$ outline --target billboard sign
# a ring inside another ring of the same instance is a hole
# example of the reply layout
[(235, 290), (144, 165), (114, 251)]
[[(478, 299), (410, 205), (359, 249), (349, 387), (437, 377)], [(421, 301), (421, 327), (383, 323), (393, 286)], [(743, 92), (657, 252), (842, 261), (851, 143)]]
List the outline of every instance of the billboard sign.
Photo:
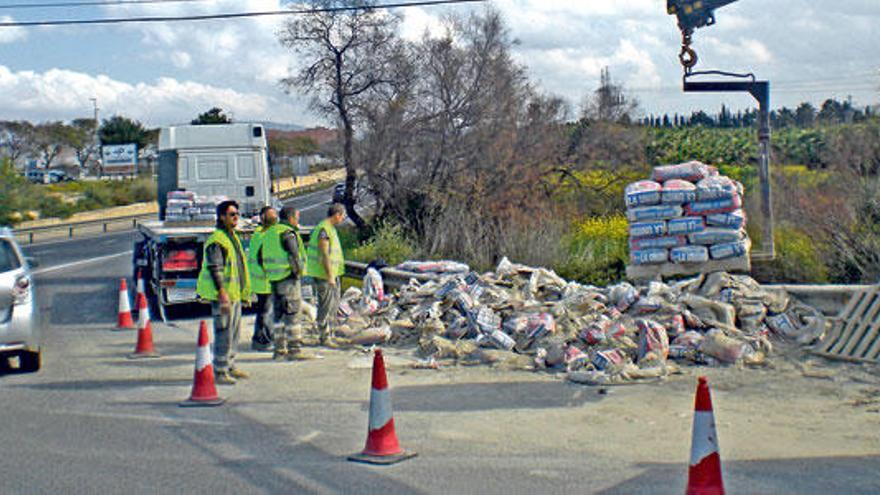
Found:
[(106, 145), (102, 146), (102, 157), (104, 173), (111, 174), (132, 174), (136, 173), (137, 161), (138, 156), (136, 143), (128, 143), (130, 144), (112, 145)]

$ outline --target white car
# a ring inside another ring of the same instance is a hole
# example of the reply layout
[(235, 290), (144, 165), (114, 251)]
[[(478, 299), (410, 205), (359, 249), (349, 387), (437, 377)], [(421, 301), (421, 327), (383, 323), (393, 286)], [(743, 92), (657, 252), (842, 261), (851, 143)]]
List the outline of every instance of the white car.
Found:
[(41, 348), (39, 338), (39, 322), (30, 266), (18, 246), (10, 229), (0, 227), (0, 372), (6, 372), (12, 369), (10, 358), (18, 358), (18, 371), (31, 373), (38, 371), (41, 365)]

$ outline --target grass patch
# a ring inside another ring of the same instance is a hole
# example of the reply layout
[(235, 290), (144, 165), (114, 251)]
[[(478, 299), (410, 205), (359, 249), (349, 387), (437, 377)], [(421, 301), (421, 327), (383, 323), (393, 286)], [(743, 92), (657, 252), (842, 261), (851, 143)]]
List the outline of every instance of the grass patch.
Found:
[(587, 284), (602, 286), (618, 282), (625, 277), (625, 269), (628, 259), (628, 222), (622, 214), (608, 216), (587, 218), (576, 223), (571, 232), (563, 241), (567, 246), (568, 257), (558, 262), (554, 268), (557, 273), (565, 278)]

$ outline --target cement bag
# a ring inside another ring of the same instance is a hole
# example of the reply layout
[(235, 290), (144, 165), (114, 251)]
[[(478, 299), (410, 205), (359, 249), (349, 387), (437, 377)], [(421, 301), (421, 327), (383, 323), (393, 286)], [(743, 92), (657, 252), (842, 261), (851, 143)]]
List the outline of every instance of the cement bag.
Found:
[(627, 217), (631, 223), (659, 220), (665, 220), (671, 218), (675, 218), (683, 216), (684, 212), (681, 206), (667, 205), (659, 205), (655, 206), (647, 206), (632, 208), (627, 211)]
[(627, 311), (640, 297), (638, 290), (628, 283), (623, 282), (609, 288), (609, 302), (620, 311), (623, 312)]
[(706, 224), (709, 226), (734, 229), (743, 229), (746, 225), (746, 217), (743, 210), (739, 209), (729, 213), (710, 214), (706, 216)]
[(693, 202), (685, 205), (684, 210), (687, 216), (703, 216), (712, 214), (725, 213), (736, 211), (742, 207), (742, 202), (741, 198), (738, 194), (728, 198)]
[(711, 259), (717, 260), (733, 258), (747, 255), (749, 250), (749, 243), (745, 240), (737, 242), (713, 245), (709, 247)]
[(701, 232), (688, 235), (689, 243), (696, 245), (709, 245), (733, 243), (743, 240), (746, 236), (745, 232), (741, 230), (718, 228), (708, 228)]
[(670, 258), (672, 262), (681, 264), (686, 263), (704, 263), (709, 261), (709, 251), (707, 247), (703, 246), (687, 246), (677, 247), (670, 250)]
[(648, 250), (635, 251), (631, 251), (631, 262), (635, 265), (643, 265), (664, 263), (668, 261), (668, 249), (646, 249)]
[(631, 207), (655, 205), (660, 203), (662, 186), (658, 183), (653, 181), (639, 181), (628, 185), (625, 189), (625, 200), (627, 207)]
[(629, 228), (630, 238), (651, 237), (655, 237), (665, 235), (667, 232), (667, 221), (652, 221), (654, 222), (632, 223)]
[(310, 322), (315, 322), (317, 317), (317, 310), (316, 306), (309, 303), (305, 301), (301, 301), (301, 313), (306, 316), (307, 320)]
[(367, 269), (367, 271), (363, 279), (363, 296), (367, 298), (382, 302), (384, 299), (384, 286), (382, 276), (379, 271), (372, 267)]
[(696, 187), (693, 183), (683, 180), (673, 179), (665, 182), (662, 187), (661, 202), (665, 204), (681, 205), (685, 203), (696, 201)]
[(388, 326), (382, 326), (384, 327), (366, 329), (351, 337), (351, 343), (358, 345), (372, 345), (384, 343), (391, 339), (392, 335), (392, 329)]
[(649, 361), (664, 361), (668, 358), (669, 344), (666, 328), (654, 321), (641, 319), (637, 323), (639, 331), (638, 358), (638, 362)]
[(454, 274), (459, 273), (463, 274), (470, 271), (469, 265), (453, 261), (444, 260), (438, 261), (414, 261), (410, 260), (402, 263), (397, 266), (397, 270), (420, 273), (443, 273)]
[(706, 334), (699, 346), (699, 351), (724, 363), (734, 363), (739, 360), (750, 356), (754, 351), (749, 344), (733, 338), (726, 336), (721, 330), (713, 329)]
[(652, 173), (652, 180), (663, 183), (669, 180), (683, 180), (693, 182), (697, 182), (711, 176), (717, 172), (714, 168), (697, 161), (692, 161), (685, 163), (655, 167)]
[(660, 249), (677, 247), (687, 245), (687, 238), (684, 236), (664, 236), (662, 237), (630, 239), (629, 244), (631, 250), (636, 251), (652, 249)]
[(669, 220), (667, 223), (667, 232), (671, 235), (685, 235), (703, 231), (705, 228), (705, 223), (703, 217), (685, 217)]
[(708, 201), (720, 199), (729, 199), (737, 195), (742, 195), (743, 191), (742, 185), (724, 176), (714, 176), (699, 181), (696, 185), (696, 201)]

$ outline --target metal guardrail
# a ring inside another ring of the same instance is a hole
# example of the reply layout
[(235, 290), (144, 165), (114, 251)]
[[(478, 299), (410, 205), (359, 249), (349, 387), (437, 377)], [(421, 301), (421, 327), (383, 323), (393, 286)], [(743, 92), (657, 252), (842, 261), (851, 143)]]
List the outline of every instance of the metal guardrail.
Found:
[[(148, 219), (156, 219), (156, 213), (133, 215), (96, 220), (68, 223), (29, 228), (15, 229), (14, 234), (20, 242), (26, 238), (28, 244), (34, 244), (36, 235), (47, 232), (67, 230), (67, 238), (74, 238), (75, 231), (100, 225), (103, 233), (108, 232), (108, 225), (119, 223), (130, 222), (133, 229), (137, 227), (138, 220)], [(327, 179), (302, 187), (297, 187), (275, 194), (279, 199), (288, 199), (292, 197), (307, 193), (329, 188), (335, 181)]]
[(67, 234), (68, 238), (73, 238), (76, 230), (86, 229), (92, 227), (101, 226), (104, 233), (108, 232), (108, 226), (112, 224), (131, 222), (132, 228), (136, 228), (139, 220), (155, 218), (156, 213), (142, 214), (96, 220), (44, 226), (19, 229), (15, 229), (14, 234), (20, 240), (26, 237), (28, 240), (28, 244), (33, 244), (35, 235), (41, 233), (53, 231), (59, 231), (67, 230)]

